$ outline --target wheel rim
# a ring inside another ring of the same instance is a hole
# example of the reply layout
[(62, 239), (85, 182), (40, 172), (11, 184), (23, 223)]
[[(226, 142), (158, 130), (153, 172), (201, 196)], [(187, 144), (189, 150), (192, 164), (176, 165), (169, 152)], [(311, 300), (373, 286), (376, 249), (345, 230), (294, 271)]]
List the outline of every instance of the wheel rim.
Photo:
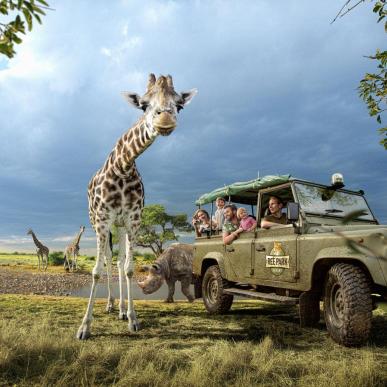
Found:
[(338, 284), (336, 284), (332, 287), (330, 295), (330, 307), (332, 319), (333, 324), (338, 327), (342, 326), (344, 318), (344, 298), (343, 294), (342, 289)]
[(217, 301), (219, 293), (219, 286), (217, 280), (214, 278), (210, 278), (207, 283), (206, 292), (207, 297), (206, 297), (208, 302), (212, 304), (215, 304)]

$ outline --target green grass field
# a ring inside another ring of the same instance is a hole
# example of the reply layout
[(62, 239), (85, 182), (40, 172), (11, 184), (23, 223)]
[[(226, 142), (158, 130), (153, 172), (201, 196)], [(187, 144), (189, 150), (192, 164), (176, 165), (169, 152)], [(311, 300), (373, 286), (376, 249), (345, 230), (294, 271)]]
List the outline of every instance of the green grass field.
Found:
[(107, 315), (104, 311), (105, 303), (101, 301), (96, 302), (92, 339), (81, 343), (74, 338), (85, 310), (87, 299), (8, 295), (0, 297), (0, 385), (75, 386), (111, 385), (124, 386), (352, 386), (385, 386), (387, 382), (387, 309), (378, 308), (374, 313), (372, 334), (367, 346), (352, 349), (339, 346), (329, 338), (322, 321), (317, 329), (302, 329), (298, 326), (297, 309), (255, 301), (237, 301), (228, 315), (221, 316), (209, 316), (205, 310), (200, 299), (193, 304), (184, 303), (166, 304), (156, 301), (136, 301), (135, 306), (143, 330), (135, 334), (128, 334), (126, 323), (118, 320), (116, 315)]
[[(0, 266), (6, 266), (12, 269), (33, 270), (38, 268), (38, 260), (36, 254), (18, 254), (0, 253)], [(94, 257), (80, 255), (78, 258), (78, 265), (81, 271), (90, 272), (92, 269), (95, 263)], [(63, 272), (63, 265), (55, 265), (49, 264), (47, 270), (50, 272)]]

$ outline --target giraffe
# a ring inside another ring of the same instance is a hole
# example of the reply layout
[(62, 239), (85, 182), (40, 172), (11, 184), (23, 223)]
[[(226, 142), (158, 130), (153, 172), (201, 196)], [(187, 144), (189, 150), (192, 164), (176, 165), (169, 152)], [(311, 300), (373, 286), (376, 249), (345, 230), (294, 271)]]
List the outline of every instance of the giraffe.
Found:
[(32, 229), (28, 229), (27, 235), (31, 235), (35, 244), (37, 248), (38, 264), (38, 270), (40, 270), (41, 266), (40, 260), (42, 260), (42, 266), (43, 270), (47, 270), (48, 261), (49, 249), (40, 242), (37, 238), (35, 234)]
[[(91, 335), (90, 331), (97, 284), (102, 273), (104, 262), (106, 262), (109, 292), (106, 311), (110, 313), (114, 308), (114, 301), (111, 290), (111, 276), (112, 254), (110, 245), (111, 227), (116, 225), (119, 242), (119, 251), (117, 261), (119, 276), (119, 289), (120, 293), (119, 312), (119, 319), (128, 321), (128, 328), (130, 332), (137, 332), (140, 328), (134, 308), (132, 296), (132, 284), (134, 267), (132, 253), (132, 246), (139, 228), (141, 213), (144, 203), (144, 190), (142, 181), (134, 160), (151, 145), (158, 135), (169, 136), (177, 126), (177, 114), (197, 93), (196, 88), (179, 94), (175, 92), (171, 75), (161, 76), (157, 79), (154, 74), (150, 74), (145, 94), (141, 97), (137, 94), (127, 92), (123, 93), (124, 98), (131, 104), (144, 112), (137, 122), (125, 133), (120, 137), (101, 169), (98, 170), (89, 183), (88, 188), (89, 216), (97, 237), (97, 252), (96, 263), (92, 272), (92, 285), (88, 305), (82, 322), (75, 337), (82, 340), (87, 339)], [(125, 287), (125, 277), (128, 302), (126, 311), (124, 297)]]
[(80, 240), (85, 228), (84, 226), (80, 226), (80, 230), (79, 232), (71, 244), (66, 247), (64, 254), (64, 269), (74, 271), (74, 269), (77, 270), (77, 256), (78, 258), (80, 248), (79, 245)]

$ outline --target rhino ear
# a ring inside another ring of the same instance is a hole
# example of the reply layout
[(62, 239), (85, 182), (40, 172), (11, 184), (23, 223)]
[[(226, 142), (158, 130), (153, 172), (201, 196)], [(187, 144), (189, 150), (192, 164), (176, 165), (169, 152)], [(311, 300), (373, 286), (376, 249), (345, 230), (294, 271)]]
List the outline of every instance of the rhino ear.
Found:
[(152, 264), (152, 271), (153, 271), (157, 274), (161, 274), (161, 269), (159, 265), (157, 264)]

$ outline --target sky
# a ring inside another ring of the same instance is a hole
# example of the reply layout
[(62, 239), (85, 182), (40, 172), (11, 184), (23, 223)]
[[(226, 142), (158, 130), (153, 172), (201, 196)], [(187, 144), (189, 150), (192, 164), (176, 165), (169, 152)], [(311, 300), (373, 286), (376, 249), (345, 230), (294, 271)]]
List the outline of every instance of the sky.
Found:
[(95, 237), (88, 220), (87, 199), (87, 183), (102, 165), (119, 137), (135, 123), (141, 112), (128, 105), (121, 95), (121, 91), (145, 92), (148, 73), (172, 74), (177, 92), (198, 88), (198, 94), (179, 115), (177, 129), (168, 137), (160, 137), (137, 159), (137, 166), (143, 178), (146, 204), (163, 204), (169, 213), (192, 213), (195, 209), (194, 202), (202, 194), (224, 185), (270, 174), (290, 174), (295, 177), (329, 184), (332, 173), (343, 173), (347, 188), (365, 191), (368, 202), (381, 223), (387, 223), (387, 153), (379, 143), (378, 124), (370, 116), (356, 89), (365, 73), (375, 71), (374, 64), (364, 56), (373, 54), (377, 48), (385, 49), (385, 34), (372, 11), (372, 3), (361, 4), (349, 14), (331, 24), (342, 3), (332, 0), (314, 2), (299, 0), (276, 2), (270, 0), (212, 1), (100, 1), (64, 1), (50, 0), (53, 10), (25, 37), (14, 58), (0, 57), (0, 251), (34, 251), (34, 246), (26, 232), (31, 227), (41, 241), (54, 250), (61, 250), (72, 240), (82, 224), (87, 227), (81, 242), (81, 252), (94, 251)]

